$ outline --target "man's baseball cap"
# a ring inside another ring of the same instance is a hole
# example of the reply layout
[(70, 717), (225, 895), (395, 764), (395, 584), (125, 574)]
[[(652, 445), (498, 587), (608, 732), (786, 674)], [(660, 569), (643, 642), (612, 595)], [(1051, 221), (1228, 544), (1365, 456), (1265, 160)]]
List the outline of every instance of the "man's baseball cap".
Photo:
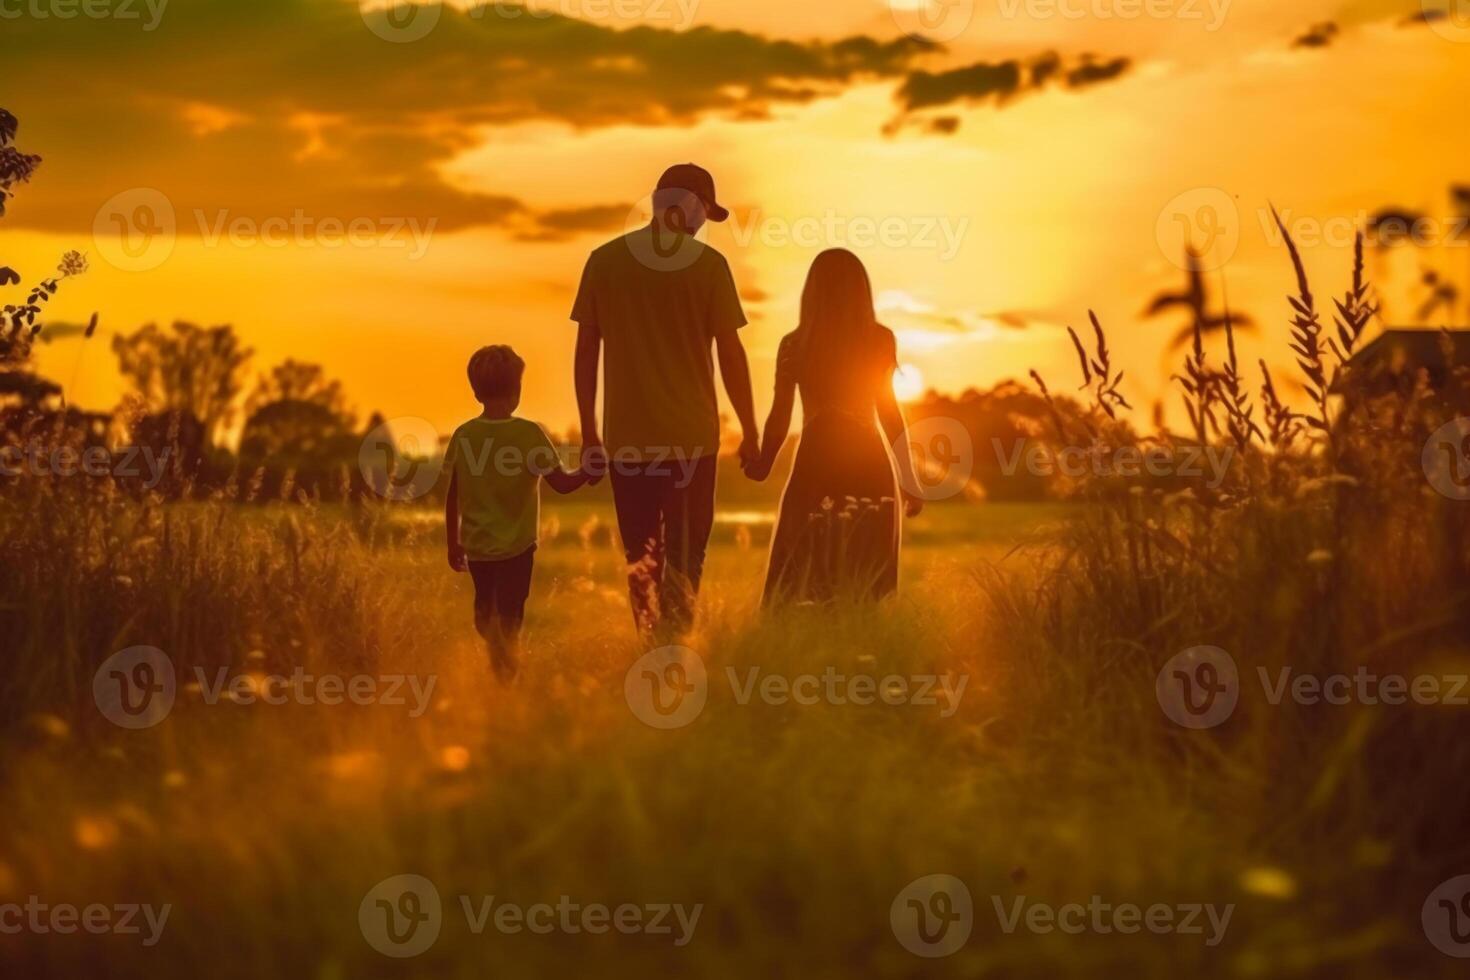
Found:
[(717, 203), (714, 182), (710, 172), (692, 163), (674, 165), (664, 172), (658, 183), (656, 190), (681, 189), (696, 195), (704, 205), (710, 221), (723, 222), (728, 218), (730, 211)]

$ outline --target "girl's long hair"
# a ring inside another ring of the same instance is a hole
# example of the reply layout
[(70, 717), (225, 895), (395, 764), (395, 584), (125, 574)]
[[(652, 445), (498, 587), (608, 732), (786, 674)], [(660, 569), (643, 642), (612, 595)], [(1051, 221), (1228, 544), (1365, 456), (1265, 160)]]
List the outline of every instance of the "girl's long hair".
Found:
[(856, 255), (845, 249), (831, 249), (821, 253), (812, 264), (803, 290), (799, 327), (798, 370), (803, 381), (820, 387), (827, 381), (838, 384), (869, 359), (880, 330), (876, 317), (871, 283), (865, 267)]

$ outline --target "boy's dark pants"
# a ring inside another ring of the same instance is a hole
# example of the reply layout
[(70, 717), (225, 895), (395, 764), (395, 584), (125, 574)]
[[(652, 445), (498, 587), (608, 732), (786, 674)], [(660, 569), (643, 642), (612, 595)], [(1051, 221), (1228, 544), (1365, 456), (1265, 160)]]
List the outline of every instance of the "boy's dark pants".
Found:
[(690, 462), (671, 461), (641, 463), (615, 462), (610, 477), (618, 523), (628, 565), (630, 600), (638, 629), (649, 632), (662, 625), (679, 632), (692, 626), (697, 594), (714, 517), (717, 459), (713, 454)]
[(532, 547), (522, 554), (510, 559), (490, 561), (469, 561), (468, 566), (475, 588), (474, 612), (476, 629), (489, 645), (497, 671), (515, 669), (515, 652), (524, 615), (524, 608), (529, 593), (536, 547)]

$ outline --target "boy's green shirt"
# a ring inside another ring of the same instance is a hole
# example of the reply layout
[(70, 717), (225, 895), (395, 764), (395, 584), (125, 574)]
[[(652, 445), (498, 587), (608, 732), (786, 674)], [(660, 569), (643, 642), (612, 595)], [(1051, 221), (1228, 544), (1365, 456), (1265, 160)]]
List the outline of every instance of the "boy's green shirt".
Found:
[(477, 417), (462, 424), (451, 437), (445, 462), (457, 479), (457, 496), (461, 523), (460, 540), (468, 560), (502, 560), (519, 556), (537, 543), (539, 524), (539, 486), (541, 475), (561, 465), (555, 449), (545, 431), (536, 423), (520, 418), (492, 419)]

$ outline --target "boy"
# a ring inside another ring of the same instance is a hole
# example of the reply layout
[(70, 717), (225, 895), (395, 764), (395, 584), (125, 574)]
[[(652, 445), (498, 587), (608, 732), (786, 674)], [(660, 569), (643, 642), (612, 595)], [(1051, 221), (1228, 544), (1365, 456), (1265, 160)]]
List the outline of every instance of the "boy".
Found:
[(556, 492), (566, 494), (596, 481), (583, 471), (563, 471), (555, 449), (540, 425), (512, 416), (520, 401), (524, 362), (510, 347), (497, 345), (479, 349), (468, 362), (468, 380), (484, 413), (460, 426), (451, 437), (445, 462), (451, 473), (445, 512), (449, 566), (456, 572), (470, 571), (475, 590), (475, 625), (489, 648), (493, 670), (502, 683), (512, 680), (518, 671), (519, 636), (530, 584), (539, 523), (539, 484), (543, 478)]

